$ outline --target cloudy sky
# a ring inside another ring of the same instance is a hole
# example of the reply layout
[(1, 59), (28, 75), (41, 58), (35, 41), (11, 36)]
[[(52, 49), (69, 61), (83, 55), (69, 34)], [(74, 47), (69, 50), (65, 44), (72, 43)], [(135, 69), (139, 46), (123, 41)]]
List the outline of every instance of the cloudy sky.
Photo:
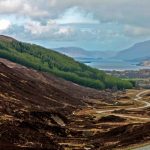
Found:
[(16, 38), (27, 42), (40, 44), (50, 48), (66, 46), (73, 46), (80, 47), (84, 48), (88, 50), (120, 50), (129, 47), (135, 43), (141, 41), (150, 40), (150, 0), (0, 0), (0, 34), (10, 35)]

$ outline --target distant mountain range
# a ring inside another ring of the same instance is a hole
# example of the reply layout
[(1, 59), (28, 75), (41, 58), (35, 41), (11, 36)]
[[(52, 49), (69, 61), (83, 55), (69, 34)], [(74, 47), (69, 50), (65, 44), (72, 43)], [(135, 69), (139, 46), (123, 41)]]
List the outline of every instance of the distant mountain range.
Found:
[(102, 59), (105, 58), (114, 57), (116, 54), (116, 52), (108, 51), (90, 51), (77, 47), (59, 47), (61, 48), (57, 48), (53, 49), (68, 56), (75, 58), (98, 58)]
[(91, 51), (85, 50), (81, 48), (75, 47), (67, 47), (55, 48), (55, 50), (66, 55), (70, 56), (74, 58), (99, 58), (103, 59), (108, 58), (113, 58), (121, 60), (130, 61), (141, 62), (145, 61), (150, 60), (150, 40), (147, 41), (138, 43), (127, 49), (119, 51), (120, 52), (108, 51)]
[(150, 39), (149, 41), (145, 41), (145, 42), (138, 43), (129, 48), (119, 52), (115, 57), (116, 59), (129, 60), (136, 61), (140, 61), (149, 60), (150, 58)]

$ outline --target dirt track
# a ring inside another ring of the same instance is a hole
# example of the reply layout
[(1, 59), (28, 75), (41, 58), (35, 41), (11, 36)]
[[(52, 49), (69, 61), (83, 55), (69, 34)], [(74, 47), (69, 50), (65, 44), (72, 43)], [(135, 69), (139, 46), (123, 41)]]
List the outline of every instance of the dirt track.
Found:
[[(141, 92), (140, 92), (137, 94), (136, 95), (134, 99), (133, 100), (140, 103), (143, 103), (143, 106), (138, 107), (128, 108), (125, 110), (137, 110), (146, 108), (150, 107), (150, 103), (142, 100), (142, 99), (144, 95), (145, 94), (150, 93), (150, 90), (145, 90)], [(147, 120), (148, 121), (149, 120), (150, 122), (150, 118), (149, 117), (145, 118), (147, 117), (143, 117), (139, 116), (141, 117), (127, 115), (115, 114), (117, 116), (128, 118), (138, 119)], [(98, 111), (96, 112), (100, 114), (103, 113), (112, 113), (114, 111), (119, 110), (121, 109), (110, 109), (112, 110)]]

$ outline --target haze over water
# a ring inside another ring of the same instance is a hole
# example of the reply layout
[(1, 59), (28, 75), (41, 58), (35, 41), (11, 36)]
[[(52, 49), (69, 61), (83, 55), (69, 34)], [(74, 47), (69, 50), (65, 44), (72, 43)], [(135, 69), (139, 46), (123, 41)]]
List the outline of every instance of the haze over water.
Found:
[(150, 69), (150, 67), (140, 66), (135, 62), (123, 61), (123, 60), (107, 59), (94, 59), (88, 58), (90, 59), (86, 58), (87, 59), (81, 58), (83, 59), (79, 58), (81, 59), (78, 58), (77, 60), (84, 63), (85, 64), (96, 68), (102, 70), (107, 70), (111, 71), (115, 70), (119, 71), (130, 70), (135, 70), (146, 69)]

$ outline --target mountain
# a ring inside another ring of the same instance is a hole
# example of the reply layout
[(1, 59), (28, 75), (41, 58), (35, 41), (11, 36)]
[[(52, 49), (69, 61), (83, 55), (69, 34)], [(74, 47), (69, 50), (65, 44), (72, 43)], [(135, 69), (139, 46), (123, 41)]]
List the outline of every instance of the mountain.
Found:
[(102, 58), (100, 59), (104, 58), (107, 58), (115, 56), (115, 52), (107, 51), (106, 52), (102, 51), (88, 51), (84, 49), (76, 47), (63, 47), (59, 48), (57, 48), (53, 49), (61, 53), (74, 58)]
[(150, 40), (148, 41), (147, 41), (135, 44), (135, 45), (129, 48), (119, 52), (119, 53), (114, 57), (118, 59), (129, 60), (133, 60), (138, 61), (142, 59), (147, 59), (149, 57), (150, 59)]
[(76, 61), (74, 59), (67, 56), (54, 51), (34, 44), (30, 44), (18, 41), (9, 37), (1, 36), (0, 37), (0, 56), (1, 58), (5, 58), (12, 61), (20, 64), (43, 72), (47, 72), (54, 75), (73, 82), (81, 85), (97, 89), (101, 89), (117, 87), (118, 89), (131, 88), (132, 88), (132, 84), (130, 82), (113, 77), (109, 75), (106, 75), (104, 72), (94, 68), (92, 68)]

